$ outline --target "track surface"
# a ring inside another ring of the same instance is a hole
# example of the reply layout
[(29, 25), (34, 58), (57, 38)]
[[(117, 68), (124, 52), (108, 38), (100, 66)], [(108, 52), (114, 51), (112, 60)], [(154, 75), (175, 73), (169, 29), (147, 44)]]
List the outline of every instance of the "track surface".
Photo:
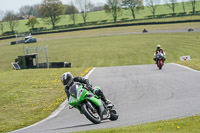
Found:
[(184, 117), (193, 115), (200, 114), (200, 86), (199, 82), (200, 76), (200, 72), (190, 70), (179, 66), (174, 64), (166, 64), (162, 70), (158, 70), (155, 64), (151, 65), (124, 66), (114, 67), (110, 67), (96, 68), (92, 73), (89, 78), (92, 82), (93, 86), (101, 86), (105, 94), (115, 105), (120, 116), (118, 120), (113, 122), (108, 120), (101, 123), (102, 124), (94, 125), (88, 120), (75, 109), (67, 109), (68, 105), (55, 117), (50, 119), (46, 121), (31, 127), (23, 130), (19, 130), (18, 132), (23, 133), (66, 133), (70, 132), (87, 130), (105, 128), (124, 126), (132, 125), (163, 120)]
[[(185, 29), (174, 29), (172, 30), (165, 30), (149, 31), (148, 33), (136, 32), (127, 32), (111, 33), (106, 33), (93, 35), (89, 35), (73, 36), (63, 36), (54, 38), (52, 37), (53, 38), (44, 39), (40, 39), (37, 41), (47, 41), (51, 40), (66, 39), (78, 38), (91, 37), (95, 37), (104, 36), (108, 36), (123, 35), (138, 34), (147, 34), (151, 33), (149, 34), (162, 33), (178, 33), (189, 32)], [(200, 32), (200, 29), (194, 29), (196, 30), (192, 32)]]

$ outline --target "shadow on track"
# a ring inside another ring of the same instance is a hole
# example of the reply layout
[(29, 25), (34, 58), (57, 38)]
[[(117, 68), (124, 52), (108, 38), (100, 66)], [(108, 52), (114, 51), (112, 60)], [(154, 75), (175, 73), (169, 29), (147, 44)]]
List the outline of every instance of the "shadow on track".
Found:
[[(97, 124), (90, 123), (90, 124), (74, 125), (74, 126), (63, 127), (52, 129), (41, 131), (39, 132), (44, 132), (53, 131), (66, 129), (75, 128), (85, 127), (95, 125), (99, 125)], [(110, 121), (108, 121), (104, 121), (99, 124), (103, 123), (101, 124), (106, 123)]]

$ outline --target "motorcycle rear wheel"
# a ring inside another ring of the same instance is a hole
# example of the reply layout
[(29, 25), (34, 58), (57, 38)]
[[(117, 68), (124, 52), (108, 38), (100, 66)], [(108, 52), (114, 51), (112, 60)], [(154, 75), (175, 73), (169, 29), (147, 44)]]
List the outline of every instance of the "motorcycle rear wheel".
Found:
[(110, 118), (108, 118), (112, 121), (113, 121), (117, 120), (119, 116), (117, 112), (115, 111), (117, 110), (111, 110), (110, 113)]
[(81, 107), (81, 109), (83, 113), (89, 120), (95, 124), (97, 124), (101, 123), (101, 118), (97, 112), (96, 113), (92, 113), (94, 112), (86, 105), (88, 104), (83, 104)]

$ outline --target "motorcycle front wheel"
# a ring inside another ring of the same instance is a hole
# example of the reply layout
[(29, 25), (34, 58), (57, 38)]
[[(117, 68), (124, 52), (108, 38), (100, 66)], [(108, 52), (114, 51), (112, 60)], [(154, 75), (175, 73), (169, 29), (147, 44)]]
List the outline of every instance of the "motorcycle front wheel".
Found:
[(163, 65), (163, 61), (162, 60), (158, 60), (158, 66), (159, 70), (161, 70)]
[[(91, 108), (91, 105), (90, 108), (87, 104), (83, 104), (81, 107), (81, 109), (83, 113), (89, 120), (95, 124), (99, 124), (101, 122), (101, 118), (99, 114), (98, 113), (93, 111)], [(96, 109), (93, 107), (92, 107), (92, 108)]]

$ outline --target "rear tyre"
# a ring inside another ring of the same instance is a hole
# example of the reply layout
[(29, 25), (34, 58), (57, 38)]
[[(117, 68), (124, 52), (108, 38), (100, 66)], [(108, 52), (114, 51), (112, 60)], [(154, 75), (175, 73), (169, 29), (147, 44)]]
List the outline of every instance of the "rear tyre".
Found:
[(117, 110), (111, 110), (110, 113), (110, 118), (108, 118), (112, 121), (113, 121), (117, 120), (119, 116), (117, 112), (115, 111)]
[(88, 119), (95, 124), (99, 124), (101, 122), (101, 118), (97, 112), (95, 113), (86, 105), (88, 104), (83, 104), (81, 107), (81, 109), (83, 113), (87, 118)]

